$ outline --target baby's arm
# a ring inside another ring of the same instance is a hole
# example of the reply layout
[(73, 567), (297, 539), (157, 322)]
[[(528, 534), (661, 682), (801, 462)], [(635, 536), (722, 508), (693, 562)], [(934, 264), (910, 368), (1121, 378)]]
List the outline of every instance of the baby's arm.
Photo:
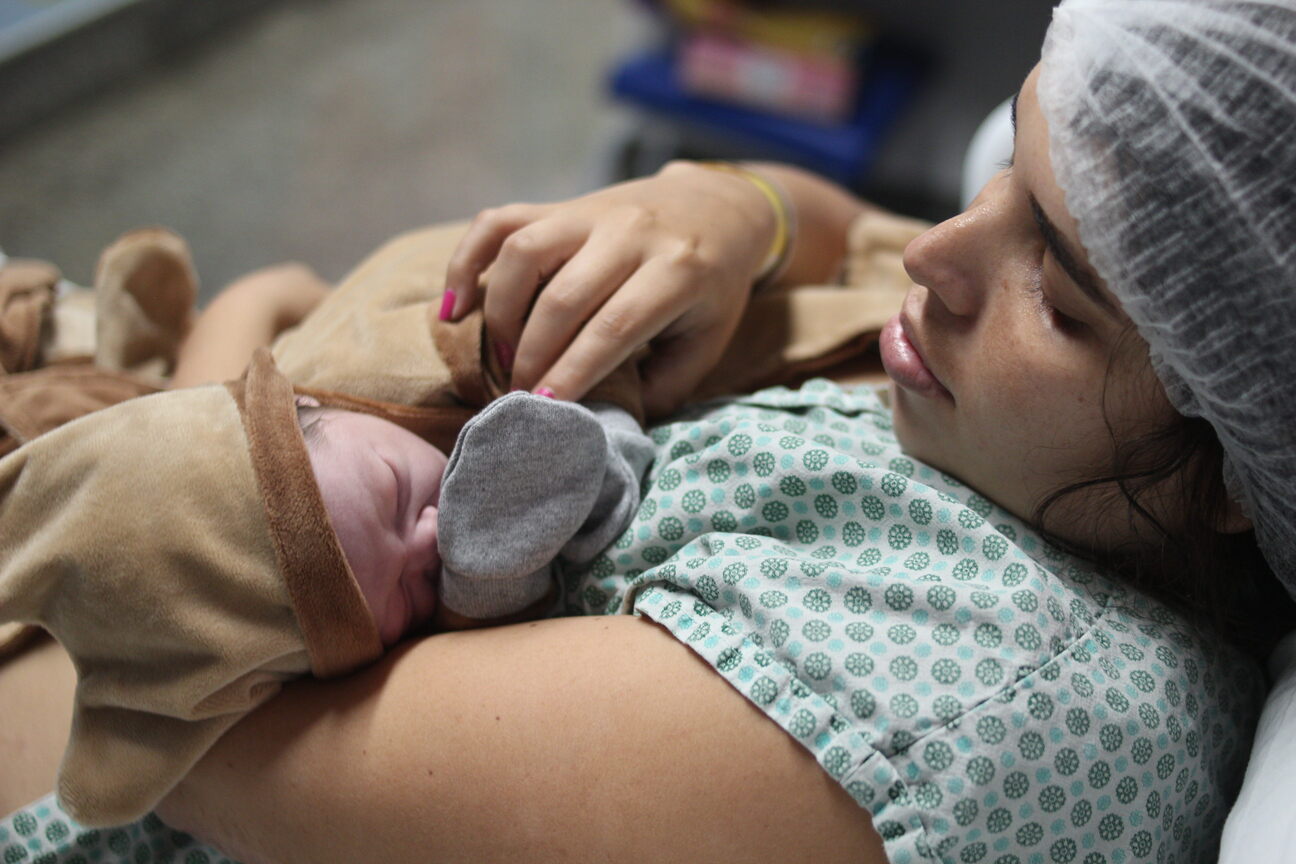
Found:
[(279, 333), (299, 323), (328, 293), (329, 285), (304, 264), (290, 263), (261, 269), (239, 279), (226, 288), (204, 309), (180, 347), (176, 370), (170, 385), (177, 388), (233, 379), (240, 376), (257, 348), (271, 345)]
[(587, 406), (516, 392), (496, 400), (464, 426), (446, 469), (439, 502), (438, 541), (442, 564), (441, 602), (449, 611), (473, 618), (495, 618), (535, 606), (551, 592), (556, 559), (575, 565), (585, 564), (615, 540), (632, 518), (639, 502), (640, 480), (652, 457), (652, 443), (628, 414), (608, 404)]

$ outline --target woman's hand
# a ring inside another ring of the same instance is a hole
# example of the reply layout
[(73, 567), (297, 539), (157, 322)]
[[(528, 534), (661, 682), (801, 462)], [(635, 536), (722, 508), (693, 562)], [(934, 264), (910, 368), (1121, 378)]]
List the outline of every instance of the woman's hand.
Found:
[(458, 318), (476, 305), (483, 289), (487, 331), (503, 366), (511, 370), (513, 388), (546, 388), (559, 398), (577, 400), (641, 346), (651, 342), (653, 350), (643, 369), (645, 407), (650, 415), (665, 414), (677, 407), (720, 357), (744, 311), (751, 285), (769, 250), (776, 229), (773, 208), (758, 188), (741, 176), (676, 161), (651, 177), (619, 184), (573, 200), (551, 204), (514, 204), (479, 213), (448, 266), (446, 286), (455, 296), (451, 317)]

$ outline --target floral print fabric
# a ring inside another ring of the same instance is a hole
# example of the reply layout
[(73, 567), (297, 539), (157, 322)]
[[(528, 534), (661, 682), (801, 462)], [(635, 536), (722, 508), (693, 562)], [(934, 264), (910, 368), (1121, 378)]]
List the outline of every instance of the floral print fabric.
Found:
[(815, 755), (821, 766), (870, 812), (893, 864), (932, 860), (1002, 864), (1212, 861), (1224, 818), (1242, 774), (1263, 691), (1258, 667), (1164, 606), (1046, 545), (1020, 521), (955, 480), (903, 455), (892, 433), (890, 413), (870, 388), (845, 389), (819, 379), (794, 392), (779, 387), (698, 411), (652, 432), (659, 450), (636, 521), (589, 569), (567, 575), (567, 603), (573, 613), (634, 612), (662, 623)]
[[(1259, 667), (1160, 604), (1046, 545), (1023, 523), (957, 481), (900, 453), (887, 410), (873, 391), (816, 380), (795, 391), (777, 388), (701, 408), (652, 431), (658, 452), (637, 518), (618, 541), (586, 569), (563, 576), (568, 614), (635, 613), (658, 620), (805, 747), (870, 815), (893, 864), (936, 860), (961, 864), (1110, 864), (1214, 861), (1220, 829), (1242, 775), (1262, 695)], [(93, 832), (76, 827), (50, 796), (0, 822), (0, 864), (106, 861), (225, 862), (221, 855), (149, 818), (120, 829)]]

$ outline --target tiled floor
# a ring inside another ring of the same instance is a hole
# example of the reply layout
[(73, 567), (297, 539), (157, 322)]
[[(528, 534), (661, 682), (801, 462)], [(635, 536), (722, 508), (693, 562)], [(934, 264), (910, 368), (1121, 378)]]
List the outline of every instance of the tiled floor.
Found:
[(470, 214), (506, 200), (545, 200), (576, 194), (600, 183), (618, 121), (602, 100), (603, 75), (615, 56), (640, 38), (643, 26), (631, 4), (585, 0), (284, 0), (235, 25), (192, 51), (0, 144), (0, 245), (8, 254), (48, 258), (78, 283), (90, 281), (97, 252), (123, 230), (145, 224), (167, 224), (189, 239), (207, 292), (257, 265), (293, 258), (306, 261), (333, 280), (379, 242), (403, 228)]

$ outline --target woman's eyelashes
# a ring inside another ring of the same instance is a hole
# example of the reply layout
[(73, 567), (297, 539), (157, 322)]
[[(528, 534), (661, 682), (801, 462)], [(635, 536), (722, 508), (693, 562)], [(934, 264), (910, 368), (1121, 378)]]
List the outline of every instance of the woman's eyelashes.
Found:
[(1067, 334), (1076, 334), (1085, 327), (1084, 322), (1065, 313), (1050, 299), (1050, 295), (1045, 286), (1045, 277), (1042, 267), (1037, 278), (1029, 280), (1027, 284), (1027, 292), (1035, 301), (1041, 314), (1050, 325)]

